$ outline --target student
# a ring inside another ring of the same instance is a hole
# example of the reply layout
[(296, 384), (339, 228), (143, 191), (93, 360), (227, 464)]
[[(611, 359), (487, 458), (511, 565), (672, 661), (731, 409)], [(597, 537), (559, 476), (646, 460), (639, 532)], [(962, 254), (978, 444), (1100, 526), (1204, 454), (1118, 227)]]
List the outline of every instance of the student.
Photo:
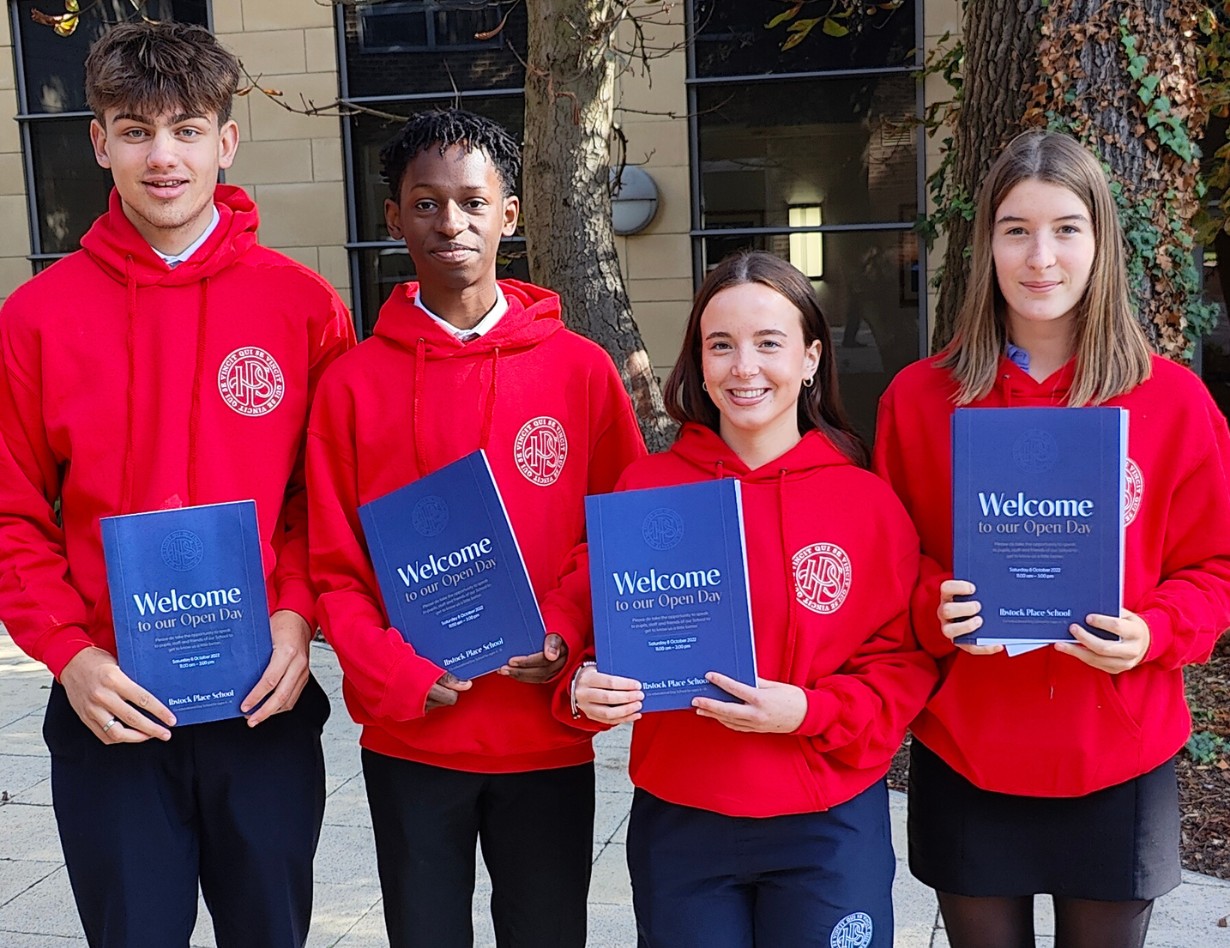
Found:
[[(920, 641), (940, 661), (942, 685), (916, 723), (911, 762), (909, 824), (911, 870), (936, 891), (953, 947), (1033, 945), (1033, 896), (1045, 892), (1054, 898), (1057, 946), (1128, 948), (1144, 944), (1153, 899), (1179, 884), (1177, 790), (1173, 759), (1190, 732), (1181, 667), (1207, 659), (1218, 635), (1230, 622), (1230, 486), (1226, 481), (1227, 424), (1196, 375), (1151, 353), (1133, 315), (1115, 207), (1104, 175), (1093, 155), (1065, 135), (1034, 131), (1014, 139), (989, 171), (977, 202), (971, 279), (952, 343), (939, 355), (900, 372), (881, 400), (875, 464), (900, 495), (920, 531), (925, 565), (913, 612)], [(953, 638), (984, 626), (980, 603), (954, 599), (977, 591), (952, 571), (950, 415), (954, 407), (1072, 406), (1115, 405), (1129, 410), (1124, 607), (1120, 616), (1088, 615), (1069, 629), (1076, 640), (1009, 658), (1000, 646), (957, 645)], [(1089, 628), (1115, 633), (1119, 640), (1099, 639)]]
[[(200, 883), (220, 946), (301, 946), (311, 915), (312, 861), (323, 813), (324, 781), (320, 736), (329, 703), (307, 670), (314, 601), (308, 578), (302, 454), (309, 401), (319, 373), (354, 340), (349, 314), (322, 278), (256, 242), (258, 210), (243, 190), (216, 183), (236, 155), (237, 129), (229, 114), (239, 75), (237, 60), (202, 28), (173, 23), (117, 25), (96, 42), (85, 64), (94, 158), (114, 179), (109, 209), (82, 239), (82, 248), (15, 290), (0, 312), (0, 613), (16, 644), (55, 674), (43, 731), (51, 751), (53, 802), (70, 880), (88, 942), (94, 948), (172, 948), (189, 944)], [(117, 666), (98, 519), (110, 515), (255, 498), (268, 578), (274, 651), (268, 670), (243, 703), (249, 717), (172, 730), (176, 716)]]
[[(753, 252), (727, 258), (708, 275), (695, 300), (678, 360), (666, 384), (667, 409), (684, 426), (671, 451), (636, 462), (623, 475), (617, 489), (639, 489), (734, 476), (741, 481), (759, 682), (755, 689), (713, 672), (706, 677), (742, 703), (694, 698), (694, 711), (659, 712), (641, 718), (641, 685), (586, 662), (573, 677), (573, 708), (603, 727), (635, 720), (629, 770), (635, 789), (627, 847), (640, 944), (645, 948), (893, 945), (891, 886), (895, 868), (884, 776), (909, 722), (921, 708), (935, 679), (934, 663), (912, 640), (907, 608), (918, 567), (917, 537), (898, 501), (866, 468), (867, 450), (847, 423), (839, 397), (829, 328), (803, 275), (771, 253)], [(586, 611), (583, 591), (573, 620)]]
[(610, 490), (626, 464), (645, 453), (632, 408), (611, 360), (600, 347), (563, 328), (558, 295), (527, 283), (495, 279), (499, 242), (514, 233), (520, 205), (514, 191), (520, 148), (504, 129), (483, 117), (452, 108), (415, 115), (382, 150), (383, 171), (393, 196), (384, 203), (388, 230), (406, 242), (419, 281), (397, 286), (381, 310), (374, 334), (328, 373), (313, 412), (308, 451), (312, 525), (310, 567), (319, 592), (323, 630), (341, 659), (347, 708), (362, 727), (362, 754), (390, 944), (442, 948), (471, 945), (476, 837), (492, 880), (492, 912), (498, 944), (531, 948), (585, 945), (595, 782), (590, 735), (555, 721), (549, 708), (553, 689), (542, 685), (578, 660), (579, 642), (548, 633), (541, 652), (511, 660), (501, 672), (465, 682), (417, 654), (385, 617), (357, 516), (358, 506), (484, 447), (538, 595), (554, 588), (564, 560), (583, 535), (583, 496)]

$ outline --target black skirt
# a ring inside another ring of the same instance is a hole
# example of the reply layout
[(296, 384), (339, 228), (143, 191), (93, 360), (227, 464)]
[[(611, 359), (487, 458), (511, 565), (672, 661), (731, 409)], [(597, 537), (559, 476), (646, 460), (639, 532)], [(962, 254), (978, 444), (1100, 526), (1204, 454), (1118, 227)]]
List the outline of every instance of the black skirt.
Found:
[(1008, 897), (1044, 893), (1072, 898), (1111, 901), (1151, 900), (1171, 890), (1180, 883), (1178, 791), (1173, 759), (1133, 780), (1075, 798), (1042, 798), (995, 793), (977, 788), (916, 739), (911, 744), (908, 820), (910, 870), (919, 880), (939, 891), (972, 897)]

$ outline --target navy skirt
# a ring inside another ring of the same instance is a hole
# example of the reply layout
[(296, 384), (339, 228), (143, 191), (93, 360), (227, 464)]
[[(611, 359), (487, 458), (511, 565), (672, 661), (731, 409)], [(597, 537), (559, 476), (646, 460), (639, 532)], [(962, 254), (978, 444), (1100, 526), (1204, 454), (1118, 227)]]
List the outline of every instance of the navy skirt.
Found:
[(922, 882), (942, 892), (973, 897), (1010, 897), (1044, 893), (1071, 898), (1110, 901), (1151, 900), (1175, 888), (1180, 882), (1179, 841), (1180, 819), (1174, 760), (1132, 780), (1076, 798), (1027, 797), (986, 791), (976, 787), (916, 739), (911, 744), (908, 821), (910, 871)]

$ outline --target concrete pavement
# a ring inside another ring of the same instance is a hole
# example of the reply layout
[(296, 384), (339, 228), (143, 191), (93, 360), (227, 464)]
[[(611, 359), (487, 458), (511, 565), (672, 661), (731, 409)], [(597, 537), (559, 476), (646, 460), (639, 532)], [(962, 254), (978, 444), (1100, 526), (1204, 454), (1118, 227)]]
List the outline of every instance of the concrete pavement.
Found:
[[(0, 948), (76, 948), (85, 944), (73, 905), (51, 809), (48, 755), (39, 732), (50, 678), (44, 667), (25, 658), (0, 630)], [(313, 647), (313, 670), (333, 702), (333, 714), (324, 734), (328, 794), (324, 827), (315, 865), (315, 908), (309, 948), (380, 948), (386, 944), (380, 895), (355, 727), (348, 719), (340, 696), (341, 676), (330, 648), (317, 642)], [(629, 882), (624, 855), (626, 824), (632, 789), (626, 775), (628, 728), (601, 736), (597, 742), (597, 810), (594, 839), (594, 869), (590, 897), (590, 946), (597, 948), (634, 948), (636, 943)], [(1154, 948), (1230, 948), (1230, 928), (1217, 927), (1218, 920), (1230, 914), (1230, 883), (1186, 872), (1183, 885), (1157, 903), (1148, 944)], [(893, 793), (892, 802), (894, 838), (899, 858), (895, 895), (897, 948), (948, 948), (931, 891), (912, 879), (904, 862), (904, 797)], [(475, 945), (494, 945), (486, 905), (491, 885), (481, 874), (475, 898)], [(212, 927), (202, 904), (192, 948), (213, 947)], [(1040, 898), (1038, 932), (1050, 932), (1049, 901)], [(1038, 945), (1050, 948), (1052, 939), (1041, 936)]]

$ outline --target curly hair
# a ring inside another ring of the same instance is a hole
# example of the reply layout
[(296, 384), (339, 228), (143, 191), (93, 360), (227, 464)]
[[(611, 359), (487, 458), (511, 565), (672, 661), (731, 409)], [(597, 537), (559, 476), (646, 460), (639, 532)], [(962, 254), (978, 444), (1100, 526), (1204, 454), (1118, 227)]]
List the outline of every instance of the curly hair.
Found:
[(450, 146), (459, 145), (468, 152), (477, 149), (486, 154), (498, 172), (505, 198), (514, 194), (521, 163), (520, 145), (503, 126), (490, 119), (462, 109), (449, 108), (425, 111), (412, 116), (380, 151), (381, 172), (394, 201), (399, 199), (402, 180), (409, 163), (421, 153), (434, 146), (443, 154)]

